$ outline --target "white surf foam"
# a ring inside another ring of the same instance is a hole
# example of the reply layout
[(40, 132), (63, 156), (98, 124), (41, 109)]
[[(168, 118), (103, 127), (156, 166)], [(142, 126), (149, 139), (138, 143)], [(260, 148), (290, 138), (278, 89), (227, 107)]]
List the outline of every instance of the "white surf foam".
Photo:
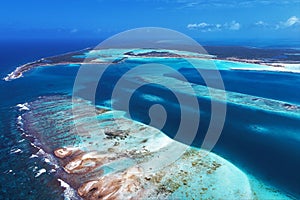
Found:
[(11, 149), (11, 154), (20, 153), (24, 152), (20, 149), (18, 148), (16, 149)]
[(41, 175), (46, 172), (46, 169), (43, 168), (39, 170), (35, 176), (36, 178), (40, 176)]
[(29, 104), (27, 103), (23, 103), (25, 104), (17, 104), (17, 106), (19, 109), (19, 111), (26, 111), (31, 110), (29, 108)]
[(56, 179), (60, 182), (61, 186), (61, 187), (65, 188), (64, 193), (64, 199), (67, 200), (74, 200), (79, 199), (77, 195), (76, 196), (76, 191), (68, 184), (62, 180), (60, 179)]
[(33, 154), (28, 158), (32, 159), (30, 158), (37, 158), (38, 156), (34, 154)]

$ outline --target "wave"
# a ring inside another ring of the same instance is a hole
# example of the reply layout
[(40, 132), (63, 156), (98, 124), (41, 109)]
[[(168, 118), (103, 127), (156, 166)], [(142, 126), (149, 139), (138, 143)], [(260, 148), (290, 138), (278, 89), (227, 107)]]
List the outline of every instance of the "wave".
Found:
[(22, 104), (18, 104), (15, 106), (19, 108), (19, 111), (27, 111), (31, 109), (29, 109), (29, 105), (27, 102)]
[(41, 175), (46, 172), (46, 169), (43, 168), (41, 169), (36, 173), (35, 178), (39, 177)]
[(76, 190), (75, 190), (67, 183), (61, 179), (57, 179), (60, 183), (61, 187), (64, 188), (64, 199), (67, 200), (78, 200), (82, 198), (78, 197)]
[[(25, 137), (21, 140), (17, 142), (23, 142), (26, 138), (29, 142), (30, 140), (30, 145), (37, 150), (37, 152), (32, 154), (29, 158), (30, 159), (40, 158), (41, 160), (51, 167), (51, 169), (47, 171), (48, 170), (44, 168), (38, 169), (37, 165), (33, 169), (34, 174), (35, 173), (34, 177), (37, 178), (46, 173), (50, 173), (56, 176), (59, 169), (61, 169), (56, 158), (51, 154), (46, 152), (43, 148), (43, 146), (39, 140), (34, 135), (27, 131), (25, 127), (24, 128), (25, 120), (23, 116), (25, 112), (30, 111), (30, 107), (29, 103), (25, 102), (27, 103), (17, 104), (16, 107), (17, 107), (20, 114), (17, 118), (17, 128), (21, 131), (21, 135)], [(61, 187), (64, 188), (64, 196), (65, 200), (75, 200), (80, 199), (76, 193), (76, 192), (77, 191), (72, 188), (65, 182), (61, 179), (56, 179), (61, 183)], [(17, 148), (13, 148), (12, 150), (11, 148), (11, 153), (20, 153), (24, 152), (21, 149)], [(6, 173), (14, 173), (12, 172), (14, 171), (10, 170)]]

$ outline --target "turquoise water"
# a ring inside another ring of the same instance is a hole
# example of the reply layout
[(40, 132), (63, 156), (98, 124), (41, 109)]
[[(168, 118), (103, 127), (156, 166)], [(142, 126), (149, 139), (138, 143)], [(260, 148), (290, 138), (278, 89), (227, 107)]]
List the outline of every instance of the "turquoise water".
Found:
[[(63, 190), (55, 175), (53, 164), (50, 164), (41, 151), (32, 145), (34, 138), (29, 136), (25, 137), (17, 124), (19, 115), (23, 113), (16, 105), (22, 103), (31, 102), (42, 96), (66, 94), (71, 94), (74, 80), (79, 66), (56, 66), (39, 68), (28, 73), (22, 78), (8, 82), (0, 81), (1, 103), (0, 117), (1, 139), (0, 143), (1, 149), (1, 158), (0, 195), (2, 199), (53, 199), (63, 199)], [(227, 159), (243, 169), (286, 192), (298, 198), (300, 185), (300, 175), (298, 171), (300, 167), (300, 134), (300, 117), (284, 115), (261, 109), (229, 103), (225, 125), (221, 137), (213, 151)], [(235, 71), (221, 70), (226, 89), (230, 92), (235, 92), (258, 97), (279, 100), (289, 104), (299, 105), (299, 86), (300, 75), (291, 73)], [(144, 123), (149, 123), (149, 117), (147, 111), (152, 104), (160, 103), (163, 98), (163, 104), (172, 117), (168, 118), (167, 122), (163, 129), (166, 134), (172, 137), (176, 131), (179, 118), (178, 108), (175, 100), (170, 91), (164, 88), (159, 88), (154, 84), (143, 87), (134, 93), (131, 105), (133, 118)], [(135, 65), (136, 60), (118, 65), (107, 73), (102, 86), (106, 89), (97, 94), (97, 104), (104, 105), (110, 98), (112, 89), (115, 83), (122, 74)], [(200, 146), (209, 122), (210, 101), (205, 98), (198, 97), (200, 107), (202, 112), (199, 132), (193, 146)], [(189, 81), (200, 85), (205, 85), (200, 77), (195, 76), (191, 69), (182, 67), (179, 71), (186, 76)], [(2, 77), (17, 65), (23, 62), (23, 59), (7, 62), (7, 67), (1, 69)], [(151, 96), (155, 95), (161, 98), (145, 98), (145, 95)], [(119, 109), (123, 108), (123, 104), (118, 104)], [(172, 61), (168, 61), (167, 65), (172, 65)], [(138, 63), (143, 62), (139, 59)]]
[[(270, 100), (278, 100), (283, 103), (279, 104), (271, 101), (266, 103), (270, 106), (270, 109), (264, 109), (263, 105), (258, 104), (256, 107), (251, 107), (249, 102), (245, 100), (239, 100), (244, 104), (228, 103), (225, 125), (220, 138), (213, 151), (252, 173), (280, 187), (285, 191), (298, 195), (300, 175), (298, 171), (300, 164), (299, 156), (300, 148), (299, 144), (300, 140), (300, 118), (299, 114), (291, 115), (292, 111), (287, 110), (283, 113), (276, 112), (286, 104), (299, 105), (299, 94), (295, 93), (300, 76), (292, 73), (237, 71), (221, 71), (224, 83), (229, 95), (228, 98), (244, 98), (249, 95), (252, 102), (260, 99), (258, 98), (267, 98)], [(150, 123), (150, 119), (148, 115), (148, 111), (151, 105), (158, 103), (163, 105), (166, 110), (170, 115), (165, 125), (162, 130), (172, 138), (177, 131), (180, 120), (180, 107), (171, 92), (166, 89), (151, 84), (141, 88), (133, 94), (131, 101), (131, 117), (146, 124)], [(201, 111), (201, 120), (199, 124), (200, 129), (193, 144), (195, 146), (200, 147), (208, 128), (210, 116), (210, 107), (211, 103), (209, 99), (199, 96), (198, 98)], [(182, 68), (180, 70), (190, 81), (201, 85), (205, 85), (201, 77), (191, 70)], [(113, 85), (108, 84), (106, 90), (106, 98), (110, 97)], [(114, 81), (115, 73), (107, 73), (106, 80)], [(163, 102), (158, 98), (144, 98), (145, 93), (151, 96), (155, 95), (160, 97), (165, 100)], [(236, 92), (248, 95), (240, 96), (235, 96), (230, 92)], [(124, 109), (125, 105), (120, 102), (117, 106), (118, 109)], [(114, 74), (113, 77), (108, 74)]]

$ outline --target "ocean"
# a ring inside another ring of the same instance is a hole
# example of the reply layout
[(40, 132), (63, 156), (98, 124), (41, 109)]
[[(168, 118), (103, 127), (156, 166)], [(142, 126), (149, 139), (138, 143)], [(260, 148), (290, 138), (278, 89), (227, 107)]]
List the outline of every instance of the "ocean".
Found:
[[(32, 143), (23, 137), (21, 132), (17, 127), (17, 118), (19, 114), (16, 105), (20, 103), (29, 102), (35, 99), (39, 96), (47, 94), (66, 93), (70, 92), (74, 80), (67, 78), (72, 76), (72, 72), (67, 68), (49, 68), (43, 70), (42, 75), (40, 69), (33, 71), (30, 75), (15, 81), (7, 82), (0, 80), (0, 86), (1, 102), (0, 115), (1, 139), (0, 143), (1, 157), (0, 171), (1, 175), (0, 182), (0, 199), (64, 199), (64, 190), (60, 185), (56, 178), (50, 173), (45, 173), (37, 177), (41, 169), (49, 169), (50, 165), (43, 159), (32, 156), (39, 151), (29, 143)], [(8, 73), (18, 66), (34, 60), (84, 48), (95, 45), (93, 41), (76, 41), (57, 40), (53, 41), (33, 40), (34, 41), (1, 41), (1, 53), (0, 57), (1, 65), (1, 69), (0, 74), (2, 79)], [(77, 72), (74, 70), (73, 75)]]
[[(25, 136), (23, 131), (18, 124), (18, 116), (25, 111), (16, 105), (35, 101), (38, 97), (63, 94), (70, 95), (78, 68), (65, 65), (54, 67), (43, 67), (25, 73), (24, 77), (8, 82), (0, 81), (1, 106), (0, 111), (0, 126), (1, 130), (0, 137), (0, 174), (0, 199), (64, 199), (66, 194), (55, 174), (51, 160), (42, 150), (35, 147), (32, 143), (34, 139), (29, 136)], [(229, 103), (227, 103), (227, 114), (224, 128), (220, 138), (213, 151), (217, 154), (228, 160), (246, 172), (276, 187), (280, 190), (296, 198), (300, 197), (299, 189), (300, 185), (300, 132), (300, 116), (285, 115), (270, 111)], [(236, 71), (220, 70), (227, 91), (285, 102), (289, 104), (300, 104), (300, 74), (285, 72), (244, 71)], [(12, 71), (17, 66), (40, 58), (77, 50), (96, 45), (95, 41), (80, 40), (60, 41), (62, 40), (48, 41), (1, 41), (0, 60), (1, 64), (0, 73), (1, 78)], [(164, 88), (159, 88), (155, 85), (149, 85), (136, 92), (132, 101), (132, 113), (135, 120), (145, 123), (149, 123), (149, 117), (145, 110), (157, 102), (152, 99), (145, 99), (145, 94), (159, 96), (164, 99), (166, 109), (173, 114), (162, 130), (172, 139), (177, 128), (178, 120), (176, 106), (170, 106), (169, 102), (174, 101), (174, 97)], [(126, 66), (126, 70), (135, 63), (129, 63), (117, 64), (121, 70), (116, 70), (120, 74), (108, 73), (104, 92), (97, 96), (96, 103), (103, 106), (109, 98), (117, 77), (123, 73), (122, 69)], [(201, 119), (199, 132), (193, 144), (196, 147), (200, 147), (203, 139), (203, 133), (207, 128), (210, 116), (204, 114)], [(195, 75), (191, 69), (182, 67), (180, 71), (192, 83), (196, 85), (205, 85), (205, 82)], [(210, 110), (210, 100), (198, 97), (200, 107), (207, 114)], [(123, 109), (121, 104), (118, 109)]]

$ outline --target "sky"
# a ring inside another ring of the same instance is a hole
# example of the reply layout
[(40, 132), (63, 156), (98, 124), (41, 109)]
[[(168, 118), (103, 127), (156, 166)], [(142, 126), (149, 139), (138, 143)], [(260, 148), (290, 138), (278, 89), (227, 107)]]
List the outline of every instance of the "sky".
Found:
[(237, 39), (251, 40), (280, 39), (295, 40), (300, 41), (300, 0), (195, 0), (107, 0), (27, 0), (23, 1), (17, 0), (2, 0), (0, 8), (0, 36), (2, 39), (11, 38), (105, 38), (117, 33), (130, 29), (142, 27), (159, 27), (168, 28), (179, 31), (197, 39), (214, 40), (230, 40)]

